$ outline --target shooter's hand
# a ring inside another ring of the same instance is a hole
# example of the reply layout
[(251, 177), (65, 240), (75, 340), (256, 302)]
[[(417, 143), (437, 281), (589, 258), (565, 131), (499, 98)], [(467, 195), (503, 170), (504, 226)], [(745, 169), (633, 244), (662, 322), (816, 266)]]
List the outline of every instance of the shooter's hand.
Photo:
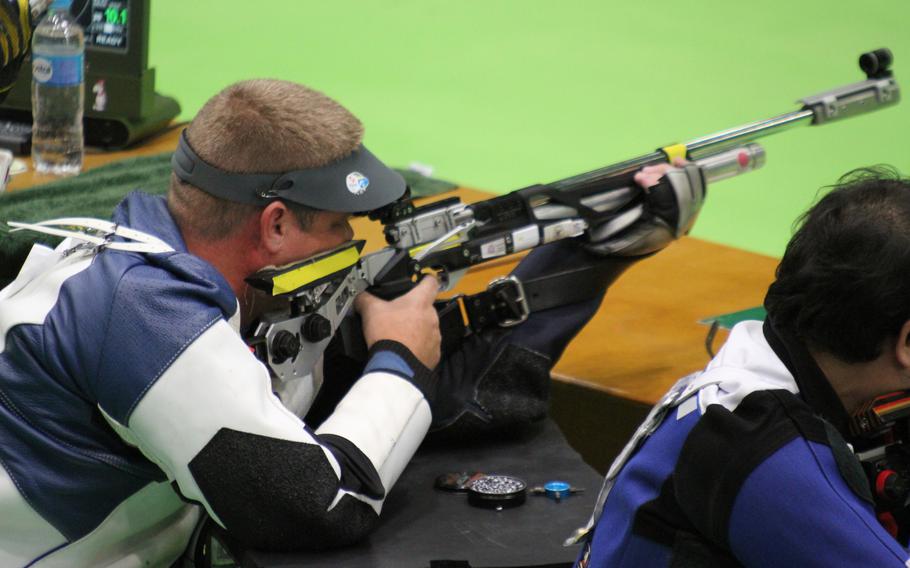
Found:
[(441, 338), (438, 315), (433, 305), (439, 286), (438, 282), (433, 276), (425, 276), (415, 288), (406, 294), (391, 301), (385, 301), (367, 292), (360, 294), (355, 302), (355, 309), (361, 314), (364, 336), (368, 349), (379, 340), (391, 340), (400, 343), (409, 349), (419, 361), (432, 370), (439, 363)]
[(0, 102), (4, 99), (7, 93), (14, 83), (18, 75), (20, 68), (30, 49), (31, 37), (33, 25), (32, 19), (33, 15), (28, 0), (0, 0), (0, 32), (3, 36), (0, 40)]
[(665, 247), (672, 241), (689, 232), (706, 197), (706, 185), (700, 167), (678, 159), (673, 166), (666, 164), (645, 167), (634, 176), (635, 182), (646, 190), (639, 218), (627, 225), (610, 222), (589, 229), (589, 243), (586, 248), (593, 253), (603, 256), (640, 256), (655, 252)]

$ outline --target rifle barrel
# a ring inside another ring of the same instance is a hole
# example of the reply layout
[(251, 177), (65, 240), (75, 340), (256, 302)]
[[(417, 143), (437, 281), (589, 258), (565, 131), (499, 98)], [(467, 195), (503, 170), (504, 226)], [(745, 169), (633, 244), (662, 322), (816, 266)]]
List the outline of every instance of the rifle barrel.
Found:
[(800, 100), (802, 107), (797, 110), (693, 139), (683, 144), (670, 145), (644, 155), (588, 172), (552, 182), (548, 186), (565, 191), (602, 184), (611, 178), (628, 174), (645, 166), (668, 162), (671, 156), (684, 156), (691, 160), (695, 160), (799, 125), (818, 125), (855, 116), (897, 104), (900, 100), (900, 88), (888, 68), (892, 59), (889, 50), (880, 50), (873, 53), (887, 55), (881, 68), (863, 68), (863, 58), (868, 58), (871, 54), (864, 54), (860, 65), (867, 74), (866, 80), (838, 87)]
[[(814, 116), (813, 110), (802, 109), (763, 120), (753, 122), (690, 140), (684, 144), (690, 159), (697, 159), (714, 153), (721, 149), (752, 141), (760, 137), (783, 131), (802, 124), (810, 124)], [(645, 166), (667, 162), (667, 155), (662, 151), (658, 150), (644, 155), (588, 172), (553, 182), (549, 185), (559, 190), (566, 190), (598, 183), (614, 176), (625, 174), (639, 169)]]
[(805, 109), (782, 114), (765, 120), (754, 122), (694, 139), (685, 143), (691, 159), (698, 157), (699, 151), (716, 151), (718, 147), (724, 147), (730, 144), (736, 144), (755, 140), (757, 138), (786, 130), (805, 123), (811, 123), (815, 113), (811, 110)]

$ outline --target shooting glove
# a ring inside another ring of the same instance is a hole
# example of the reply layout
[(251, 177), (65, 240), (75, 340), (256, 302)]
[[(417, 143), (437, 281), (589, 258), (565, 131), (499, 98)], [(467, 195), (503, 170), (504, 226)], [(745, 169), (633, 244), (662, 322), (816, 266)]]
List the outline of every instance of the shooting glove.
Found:
[(683, 167), (670, 169), (655, 186), (644, 189), (644, 198), (640, 204), (605, 223), (592, 227), (588, 233), (589, 243), (586, 247), (588, 251), (601, 256), (640, 256), (657, 252), (674, 240), (688, 233), (692, 226), (706, 196), (706, 185), (702, 171), (697, 165), (690, 163)]
[(0, 0), (0, 103), (4, 99), (15, 81), (23, 62), (30, 50), (33, 21), (33, 16), (28, 0)]

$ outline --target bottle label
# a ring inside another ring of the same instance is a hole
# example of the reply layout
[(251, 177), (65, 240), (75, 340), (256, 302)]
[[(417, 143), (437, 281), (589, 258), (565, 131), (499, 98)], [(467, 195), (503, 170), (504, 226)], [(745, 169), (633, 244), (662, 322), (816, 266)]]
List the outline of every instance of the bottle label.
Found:
[(74, 86), (83, 82), (83, 74), (84, 54), (57, 56), (43, 55), (39, 56), (33, 55), (32, 71), (34, 80), (39, 83), (54, 86)]

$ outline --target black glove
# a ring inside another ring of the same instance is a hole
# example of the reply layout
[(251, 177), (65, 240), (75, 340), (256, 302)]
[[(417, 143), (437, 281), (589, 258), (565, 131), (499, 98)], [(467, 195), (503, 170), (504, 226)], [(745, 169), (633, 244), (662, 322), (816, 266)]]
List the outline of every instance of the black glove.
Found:
[(611, 221), (589, 228), (587, 250), (601, 256), (640, 256), (653, 253), (665, 247), (671, 242), (689, 232), (705, 199), (706, 185), (702, 171), (697, 165), (690, 163), (681, 168), (670, 169), (655, 185), (644, 190), (644, 198), (638, 206), (629, 209)]
[(17, 78), (20, 69), (23, 62), (30, 50), (33, 25), (33, 18), (37, 20), (30, 9), (29, 0), (0, 0), (0, 102), (4, 99)]

